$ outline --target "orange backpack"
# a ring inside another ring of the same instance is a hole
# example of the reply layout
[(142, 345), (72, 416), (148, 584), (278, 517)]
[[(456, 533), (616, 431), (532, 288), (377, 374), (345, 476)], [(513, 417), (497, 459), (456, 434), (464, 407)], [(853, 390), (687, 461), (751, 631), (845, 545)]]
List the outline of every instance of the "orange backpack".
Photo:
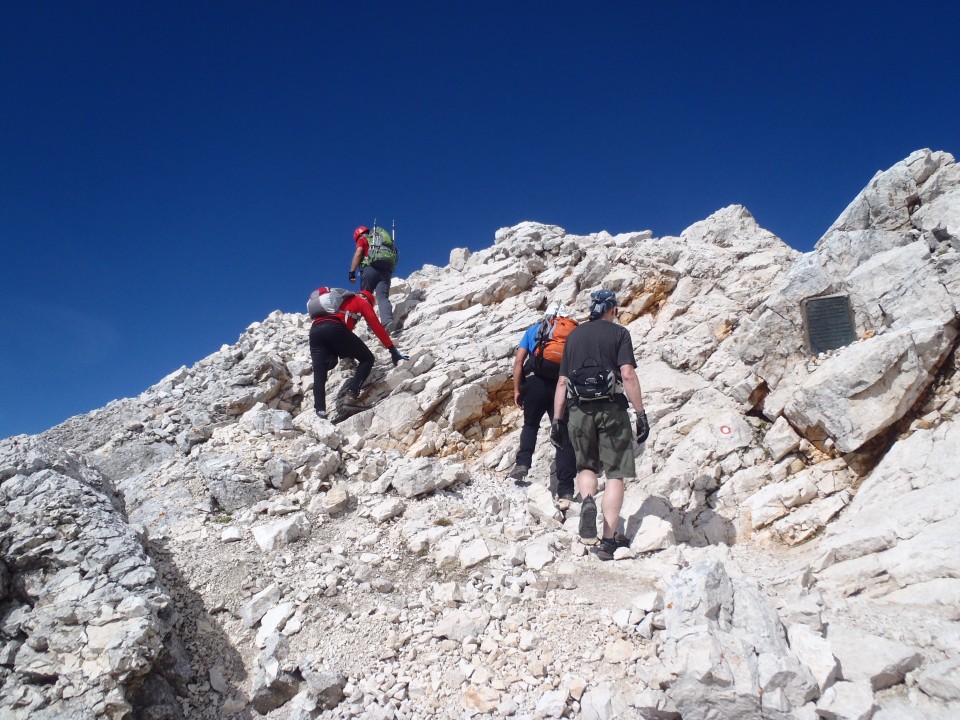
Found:
[(533, 355), (533, 372), (546, 378), (555, 379), (559, 378), (559, 369), (565, 343), (568, 335), (579, 324), (571, 318), (558, 316), (544, 319), (538, 330)]

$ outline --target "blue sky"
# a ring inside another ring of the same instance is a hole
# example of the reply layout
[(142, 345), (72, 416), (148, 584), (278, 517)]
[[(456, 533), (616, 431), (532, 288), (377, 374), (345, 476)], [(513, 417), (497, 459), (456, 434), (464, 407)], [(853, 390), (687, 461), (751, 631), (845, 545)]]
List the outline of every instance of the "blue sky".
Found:
[(529, 219), (559, 225), (574, 233), (651, 229), (657, 236), (675, 234), (727, 204), (744, 204), (764, 227), (806, 252), (872, 176), (922, 147), (960, 152), (960, 65), (953, 47), (960, 14), (954, 2), (870, 3), (563, 2), (93, 2), (5, 2), (0, 20), (0, 237), (4, 255), (0, 306), (0, 437), (37, 432), (117, 398), (136, 395), (178, 367), (195, 363), (274, 310), (301, 311), (310, 288), (346, 283), (355, 225), (396, 219), (402, 277), (427, 263), (445, 265), (453, 247), (487, 248), (497, 229)]

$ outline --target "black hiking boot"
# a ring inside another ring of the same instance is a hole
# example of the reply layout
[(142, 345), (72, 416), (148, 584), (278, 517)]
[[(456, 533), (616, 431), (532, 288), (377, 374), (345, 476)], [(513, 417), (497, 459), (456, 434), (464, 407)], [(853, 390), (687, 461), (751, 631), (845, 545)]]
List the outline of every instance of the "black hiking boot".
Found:
[(594, 552), (601, 561), (609, 561), (614, 559), (614, 555), (617, 549), (623, 547), (628, 547), (629, 544), (624, 536), (616, 536), (613, 538), (602, 538)]
[(583, 499), (581, 503), (579, 525), (579, 535), (582, 540), (595, 541), (597, 537), (597, 528), (596, 524), (597, 516), (597, 510), (595, 501), (593, 495), (589, 495)]
[(529, 466), (518, 464), (514, 468), (509, 477), (514, 480), (515, 484), (519, 486), (529, 486), (530, 482), (526, 481), (526, 477), (529, 472)]

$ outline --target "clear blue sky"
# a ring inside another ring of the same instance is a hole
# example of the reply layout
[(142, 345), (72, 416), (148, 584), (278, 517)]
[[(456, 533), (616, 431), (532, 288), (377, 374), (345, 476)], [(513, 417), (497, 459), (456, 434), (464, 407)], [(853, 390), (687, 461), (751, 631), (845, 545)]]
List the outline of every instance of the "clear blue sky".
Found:
[(37, 432), (120, 397), (136, 395), (181, 365), (192, 365), (276, 309), (301, 311), (310, 288), (345, 283), (355, 225), (395, 219), (403, 258), (397, 274), (404, 277), (426, 263), (445, 265), (452, 247), (487, 248), (497, 229), (528, 219), (555, 224), (575, 233), (652, 229), (656, 236), (675, 234), (727, 204), (742, 203), (768, 228), (794, 247), (807, 251), (873, 174), (923, 146), (960, 153), (960, 66), (954, 46), (960, 11), (949, 2), (720, 3), (716, 2), (158, 2), (38, 2), (5, 2), (0, 10), (0, 234), (3, 254), (0, 312), (0, 436)]

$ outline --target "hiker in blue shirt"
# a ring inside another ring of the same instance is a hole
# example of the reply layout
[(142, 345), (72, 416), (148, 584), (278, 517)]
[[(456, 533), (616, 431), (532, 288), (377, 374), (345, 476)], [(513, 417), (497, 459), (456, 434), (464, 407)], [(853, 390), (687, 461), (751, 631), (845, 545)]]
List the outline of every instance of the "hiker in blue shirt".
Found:
[[(517, 406), (524, 410), (524, 422), (520, 437), (520, 445), (515, 461), (515, 466), (510, 475), (517, 485), (530, 485), (525, 479), (529, 471), (540, 425), (545, 413), (553, 421), (553, 400), (556, 388), (560, 358), (566, 335), (577, 323), (569, 318), (570, 310), (560, 303), (554, 303), (548, 308), (543, 321), (533, 324), (524, 334), (518, 346), (513, 369), (514, 399)], [(572, 446), (568, 443), (556, 451), (557, 499), (571, 501), (575, 492), (576, 461)]]

